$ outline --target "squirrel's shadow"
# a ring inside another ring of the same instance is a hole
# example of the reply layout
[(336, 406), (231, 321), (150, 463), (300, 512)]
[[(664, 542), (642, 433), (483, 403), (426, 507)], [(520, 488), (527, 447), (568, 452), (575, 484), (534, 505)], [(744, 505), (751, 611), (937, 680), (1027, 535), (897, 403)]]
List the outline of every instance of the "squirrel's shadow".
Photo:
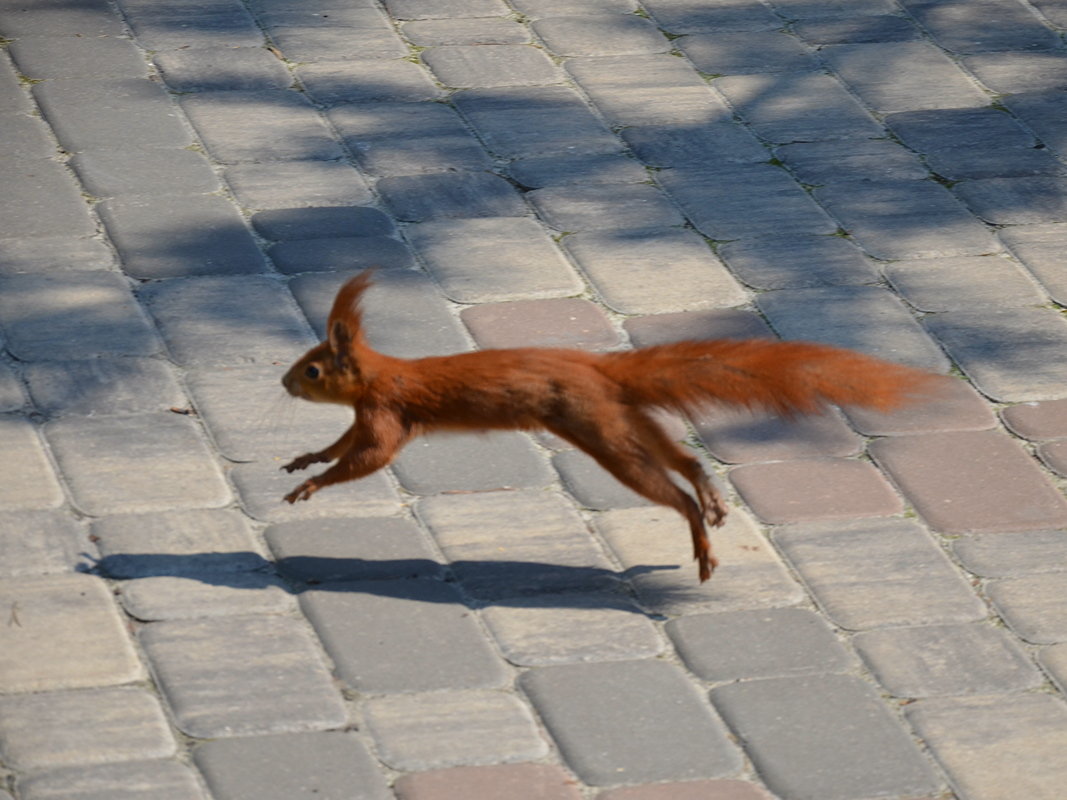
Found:
[[(461, 602), (473, 608), (491, 605), (527, 605), (531, 603), (546, 607), (619, 608), (621, 603), (635, 613), (646, 613), (629, 603), (626, 581), (636, 576), (662, 570), (677, 570), (677, 565), (640, 565), (625, 570), (525, 561), (459, 560), (445, 565), (429, 559), (391, 559), (377, 560), (315, 556), (290, 556), (271, 561), (252, 551), (220, 553), (171, 554), (131, 553), (106, 555), (98, 559), (82, 554), (87, 561), (77, 566), (79, 571), (119, 581), (155, 577), (178, 577), (210, 585), (244, 589), (279, 587), (295, 596), (307, 591), (350, 592), (416, 599), (431, 602)], [(432, 588), (453, 585), (457, 591), (443, 593)]]

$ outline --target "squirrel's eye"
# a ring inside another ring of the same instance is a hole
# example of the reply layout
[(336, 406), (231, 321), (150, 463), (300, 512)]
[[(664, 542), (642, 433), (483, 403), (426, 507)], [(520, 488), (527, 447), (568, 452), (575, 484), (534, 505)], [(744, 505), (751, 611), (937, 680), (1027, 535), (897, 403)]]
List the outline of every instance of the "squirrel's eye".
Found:
[(306, 377), (313, 380), (317, 379), (320, 375), (320, 369), (314, 365), (310, 365), (306, 368), (305, 373)]

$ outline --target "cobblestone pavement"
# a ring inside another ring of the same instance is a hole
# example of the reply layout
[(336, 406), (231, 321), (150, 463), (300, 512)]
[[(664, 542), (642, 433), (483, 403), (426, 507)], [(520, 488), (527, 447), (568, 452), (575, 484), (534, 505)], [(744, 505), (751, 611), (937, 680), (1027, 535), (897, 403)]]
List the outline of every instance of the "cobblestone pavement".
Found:
[[(0, 0), (0, 800), (459, 800), (1063, 799), (1067, 782), (1067, 267), (1067, 4), (1054, 0), (426, 0)], [(849, 411), (794, 423), (722, 413), (667, 424), (704, 456), (734, 505), (717, 542), (724, 566), (699, 586), (683, 521), (624, 490), (585, 456), (546, 436), (507, 433), (429, 439), (411, 444), (392, 469), (290, 508), (280, 498), (298, 482), (278, 465), (337, 436), (348, 412), (289, 400), (277, 382), (285, 366), (319, 338), (332, 295), (345, 277), (372, 263), (382, 266), (365, 314), (372, 344), (400, 357), (529, 344), (609, 349), (695, 337), (778, 336), (826, 341), (957, 376), (944, 399), (889, 416)]]

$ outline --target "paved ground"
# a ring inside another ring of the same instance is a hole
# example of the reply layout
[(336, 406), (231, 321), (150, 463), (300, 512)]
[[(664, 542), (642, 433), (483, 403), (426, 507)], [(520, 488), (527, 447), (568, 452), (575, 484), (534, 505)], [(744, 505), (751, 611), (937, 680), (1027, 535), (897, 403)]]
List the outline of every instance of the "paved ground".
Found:
[[(0, 799), (36, 800), (599, 798), (603, 800), (951, 798), (1053, 800), (1067, 787), (1067, 319), (1067, 176), (1067, 6), (1058, 0), (645, 0), (204, 0), (0, 0), (0, 453)], [(366, 315), (373, 344), (404, 357), (528, 343), (607, 349), (693, 337), (778, 335), (837, 343), (958, 376), (950, 397), (891, 417), (849, 412), (794, 424), (721, 414), (671, 428), (704, 453), (735, 507), (717, 542), (725, 566), (699, 587), (682, 521), (623, 490), (582, 455), (547, 437), (507, 434), (415, 442), (391, 470), (291, 509), (279, 500), (297, 481), (277, 466), (337, 436), (347, 416), (284, 398), (278, 376), (319, 334), (335, 287), (369, 263), (383, 266)]]

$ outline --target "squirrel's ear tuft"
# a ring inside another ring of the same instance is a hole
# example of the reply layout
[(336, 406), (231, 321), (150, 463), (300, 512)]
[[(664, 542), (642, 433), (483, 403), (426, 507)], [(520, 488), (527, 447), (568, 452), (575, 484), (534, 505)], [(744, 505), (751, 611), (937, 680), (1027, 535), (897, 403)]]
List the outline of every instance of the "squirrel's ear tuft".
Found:
[(362, 326), (361, 297), (370, 286), (374, 268), (364, 271), (344, 284), (339, 290), (328, 318), (327, 331), (327, 340), (334, 357), (335, 364), (338, 370), (344, 372), (357, 373), (359, 351), (364, 345)]

